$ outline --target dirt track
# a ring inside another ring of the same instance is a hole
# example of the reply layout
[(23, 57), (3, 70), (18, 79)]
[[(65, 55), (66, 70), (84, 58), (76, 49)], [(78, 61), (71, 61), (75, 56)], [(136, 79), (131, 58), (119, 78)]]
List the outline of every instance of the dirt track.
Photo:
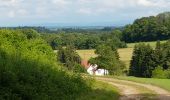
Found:
[[(110, 78), (96, 77), (96, 79), (107, 83), (115, 86), (118, 88), (121, 94), (120, 100), (149, 100), (147, 99), (152, 100), (170, 100), (170, 92), (167, 91), (159, 87), (148, 84), (144, 84), (130, 81), (122, 80), (121, 80)], [(152, 91), (154, 92), (152, 93), (156, 95), (145, 95), (145, 92), (139, 90), (143, 89)]]

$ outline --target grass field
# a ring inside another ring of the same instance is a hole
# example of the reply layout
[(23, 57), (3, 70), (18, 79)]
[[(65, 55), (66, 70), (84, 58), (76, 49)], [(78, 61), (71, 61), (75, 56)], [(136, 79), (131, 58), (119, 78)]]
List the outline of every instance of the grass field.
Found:
[[(155, 48), (156, 44), (156, 41), (152, 41), (154, 42), (142, 42), (140, 43), (145, 43), (150, 45), (151, 47)], [(128, 48), (134, 48), (135, 44), (139, 44), (137, 43), (129, 43), (127, 44)], [(165, 39), (164, 41), (160, 41), (161, 43), (165, 43), (166, 41)]]
[(77, 52), (80, 56), (82, 59), (87, 60), (88, 60), (92, 57), (96, 57), (98, 55), (95, 54), (93, 49), (89, 50), (77, 50)]
[[(135, 44), (139, 44), (137, 43), (131, 43), (127, 44), (128, 48), (124, 48), (118, 49), (119, 57), (120, 55), (120, 60), (124, 62), (127, 68), (129, 67), (131, 58), (132, 57), (133, 49), (135, 45)], [(82, 59), (87, 60), (88, 60), (92, 57), (96, 57), (98, 55), (95, 54), (93, 49), (89, 50), (77, 50), (78, 54), (80, 55)], [(156, 45), (156, 41), (152, 42), (142, 42), (144, 43), (152, 45), (150, 46), (154, 48), (155, 48)], [(161, 43), (165, 43), (167, 41), (160, 41)]]
[[(123, 49), (118, 49), (119, 57), (120, 55), (120, 60), (123, 61), (126, 65), (128, 67), (130, 63), (131, 58), (133, 50), (133, 48), (121, 48)], [(94, 52), (94, 50), (77, 50), (78, 54), (80, 55), (82, 59), (87, 60), (88, 60), (92, 57), (96, 57), (97, 56)]]
[(79, 100), (118, 100), (120, 95), (118, 90), (115, 86), (114, 88), (113, 86), (106, 83), (101, 82), (99, 81), (95, 81), (93, 87), (92, 86), (92, 91), (89, 91), (89, 93), (81, 95), (80, 98), (76, 99)]
[(127, 68), (129, 67), (131, 58), (132, 57), (133, 49), (134, 48), (121, 48), (123, 49), (118, 49), (118, 53), (119, 53), (120, 60), (124, 62)]
[(170, 79), (163, 79), (149, 78), (144, 78), (130, 77), (125, 77), (121, 76), (123, 77), (113, 77), (116, 78), (126, 80), (137, 82), (142, 83), (150, 84), (158, 86), (167, 90), (170, 91)]

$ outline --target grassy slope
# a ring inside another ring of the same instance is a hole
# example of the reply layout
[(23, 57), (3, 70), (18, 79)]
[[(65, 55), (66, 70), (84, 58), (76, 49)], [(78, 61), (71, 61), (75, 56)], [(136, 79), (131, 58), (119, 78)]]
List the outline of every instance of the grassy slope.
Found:
[(90, 49), (92, 50), (77, 50), (78, 53), (82, 59), (87, 60), (88, 60), (92, 57), (96, 57), (97, 56), (94, 52), (94, 49)]
[(84, 94), (79, 98), (76, 100), (118, 100), (118, 99), (120, 95), (117, 88), (112, 86), (112, 85), (107, 84), (99, 81), (95, 81), (94, 83), (93, 90), (86, 94)]
[(144, 78), (130, 77), (117, 77), (115, 78), (126, 80), (137, 82), (141, 83), (152, 84), (158, 86), (167, 90), (170, 91), (170, 79), (163, 79), (149, 78)]
[(120, 60), (124, 62), (127, 68), (129, 67), (131, 58), (132, 57), (133, 49), (134, 48), (125, 48), (121, 49), (118, 49), (118, 53), (119, 53)]

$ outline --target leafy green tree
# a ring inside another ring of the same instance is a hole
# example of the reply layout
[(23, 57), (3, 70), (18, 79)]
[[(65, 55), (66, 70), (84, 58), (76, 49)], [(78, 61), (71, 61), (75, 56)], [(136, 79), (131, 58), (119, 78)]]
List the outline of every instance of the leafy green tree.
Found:
[(121, 63), (117, 57), (116, 56), (115, 51), (113, 51), (111, 47), (106, 45), (101, 45), (97, 47), (95, 52), (98, 56), (95, 58), (90, 59), (90, 61), (88, 62), (95, 64), (96, 64), (100, 67), (98, 68), (101, 68), (109, 70), (109, 73), (114, 75), (118, 75), (122, 74), (124, 68), (125, 68), (123, 64), (121, 64)]
[(170, 35), (170, 14), (169, 12), (165, 12), (165, 13), (158, 14), (157, 16), (143, 17), (139, 19), (136, 19), (133, 24), (125, 26), (125, 28), (123, 30), (123, 40), (127, 42), (134, 42), (145, 41), (149, 41), (162, 40), (169, 39)]

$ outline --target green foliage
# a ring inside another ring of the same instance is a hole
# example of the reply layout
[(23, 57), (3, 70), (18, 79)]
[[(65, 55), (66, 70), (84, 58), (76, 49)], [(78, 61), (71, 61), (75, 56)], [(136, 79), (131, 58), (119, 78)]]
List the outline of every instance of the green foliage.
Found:
[(165, 12), (160, 14), (155, 17), (156, 16), (145, 17), (135, 20), (133, 24), (131, 25), (127, 25), (123, 31), (123, 40), (127, 42), (132, 42), (145, 41), (149, 41), (162, 40), (169, 39), (170, 35), (170, 14), (169, 12)]
[(152, 77), (155, 78), (166, 78), (165, 72), (164, 71), (162, 67), (159, 66), (153, 70), (152, 73)]
[[(129, 71), (129, 74), (134, 76), (143, 77), (151, 77), (151, 76), (155, 77), (164, 78), (168, 78), (168, 74), (170, 66), (170, 43), (168, 40), (166, 43), (160, 44), (160, 42), (158, 41), (154, 50), (148, 45), (143, 44), (139, 44), (135, 46), (133, 54)], [(167, 74), (167, 75), (164, 74), (168, 73)], [(160, 75), (160, 76), (158, 75), (159, 73)]]
[(139, 44), (135, 46), (131, 62), (129, 72), (130, 75), (132, 75), (140, 77), (151, 77), (153, 68), (152, 56), (153, 50), (150, 46), (151, 45), (146, 45), (142, 43)]
[(119, 48), (126, 47), (126, 43), (121, 41), (122, 37), (122, 32), (118, 30), (116, 30), (112, 32), (103, 32), (105, 33), (100, 32), (100, 34), (98, 33), (91, 34), (89, 33), (66, 33), (50, 34), (43, 34), (43, 38), (51, 45), (53, 49), (57, 49), (61, 46), (63, 47), (68, 45), (72, 45), (77, 49), (95, 49), (98, 45), (107, 43), (108, 44), (111, 46), (116, 47), (121, 47)]
[(74, 74), (70, 74), (64, 71), (61, 71), (58, 63), (56, 63), (56, 57), (52, 50), (50, 46), (47, 45), (45, 41), (41, 39), (35, 31), (21, 30), (10, 30), (6, 29), (4, 30), (0, 30), (0, 99), (3, 100), (64, 100), (75, 99), (81, 95), (79, 94), (86, 93), (90, 88), (86, 80), (82, 79), (80, 75)]
[(111, 47), (106, 45), (101, 45), (97, 47), (95, 52), (98, 56), (96, 58), (92, 58), (88, 61), (93, 64), (96, 64), (100, 67), (98, 68), (103, 68), (109, 70), (109, 73), (114, 75), (118, 75), (123, 73), (122, 72), (125, 67), (125, 65), (120, 62), (117, 56), (117, 51), (113, 51)]
[(66, 66), (68, 70), (71, 70), (75, 72), (85, 72), (85, 68), (84, 70), (83, 66), (79, 65), (81, 64), (81, 59), (77, 52), (76, 51), (73, 47), (74, 46), (67, 46), (63, 48), (61, 48), (63, 47), (59, 48), (57, 56), (59, 61), (65, 65), (63, 66)]
[(170, 79), (170, 69), (164, 71), (165, 73), (166, 78)]
[(79, 64), (75, 64), (73, 70), (75, 73), (86, 73), (86, 69), (82, 66)]
[(153, 78), (157, 78), (166, 79), (164, 78), (170, 79), (170, 69), (164, 70), (163, 69), (163, 68), (159, 66), (160, 67), (156, 67), (152, 72), (152, 76)]

